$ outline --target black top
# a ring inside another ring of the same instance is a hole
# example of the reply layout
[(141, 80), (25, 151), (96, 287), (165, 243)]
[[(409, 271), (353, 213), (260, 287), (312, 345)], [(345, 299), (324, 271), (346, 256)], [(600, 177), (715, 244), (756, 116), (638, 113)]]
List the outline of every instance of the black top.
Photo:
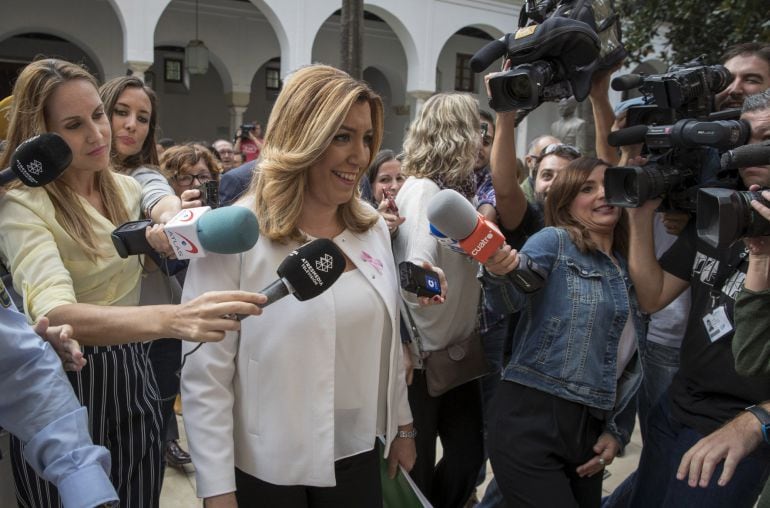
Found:
[(697, 239), (694, 221), (690, 221), (687, 227), (673, 245), (661, 258), (660, 263), (664, 270), (681, 279), (690, 281), (692, 301), (686, 331), (682, 342), (680, 354), (680, 369), (674, 377), (669, 392), (672, 404), (672, 412), (677, 421), (696, 430), (704, 435), (713, 432), (748, 406), (770, 399), (770, 384), (766, 379), (742, 377), (736, 373), (731, 347), (733, 331), (712, 342), (702, 318), (724, 304), (726, 313), (732, 324), (735, 299), (744, 282), (748, 263), (743, 242), (738, 242), (729, 248), (717, 250)]
[(518, 227), (512, 230), (505, 229), (500, 225), (500, 229), (504, 236), (506, 243), (516, 250), (521, 249), (529, 237), (541, 230), (544, 226), (544, 215), (541, 207), (532, 203), (528, 203), (526, 211)]

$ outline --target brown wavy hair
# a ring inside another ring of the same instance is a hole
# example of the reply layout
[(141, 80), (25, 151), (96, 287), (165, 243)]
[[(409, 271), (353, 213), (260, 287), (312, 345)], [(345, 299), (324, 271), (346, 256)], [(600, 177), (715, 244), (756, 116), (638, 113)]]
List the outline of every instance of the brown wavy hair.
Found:
[(195, 143), (187, 143), (182, 145), (176, 145), (166, 150), (161, 157), (160, 162), (160, 171), (169, 180), (181, 173), (183, 167), (189, 167), (195, 165), (202, 159), (211, 173), (214, 180), (219, 181), (221, 169), (220, 165), (211, 151)]
[(155, 92), (137, 77), (133, 76), (123, 76), (112, 79), (100, 87), (99, 92), (105, 107), (105, 112), (111, 123), (117, 102), (121, 94), (128, 88), (134, 88), (141, 89), (149, 97), (151, 108), (147, 136), (139, 153), (131, 156), (122, 161), (118, 157), (113, 139), (111, 151), (111, 159), (116, 171), (126, 173), (142, 166), (159, 166), (159, 159), (155, 139), (158, 120), (157, 105), (157, 98)]
[[(580, 157), (570, 162), (557, 176), (550, 187), (545, 203), (545, 225), (565, 229), (579, 250), (584, 253), (597, 251), (598, 247), (590, 237), (589, 232), (584, 225), (575, 219), (570, 212), (570, 208), (581, 187), (588, 179), (592, 171), (598, 166), (611, 166), (606, 162), (598, 158)], [(623, 209), (620, 218), (614, 229), (612, 248), (626, 258), (628, 254), (628, 225), (626, 213)]]

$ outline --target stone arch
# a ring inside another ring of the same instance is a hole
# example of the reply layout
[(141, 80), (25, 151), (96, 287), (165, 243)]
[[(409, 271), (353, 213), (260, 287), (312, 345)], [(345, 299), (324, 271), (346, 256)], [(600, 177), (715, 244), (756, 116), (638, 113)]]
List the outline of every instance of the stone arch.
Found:
[[(10, 40), (20, 36), (32, 34), (42, 34), (51, 35), (61, 40), (57, 42), (59, 46), (71, 46), (88, 59), (84, 63), (88, 64), (89, 70), (100, 80), (105, 80), (105, 68), (97, 53), (93, 51), (90, 45), (73, 34), (67, 33), (54, 27), (43, 26), (28, 25), (22, 28), (17, 28), (0, 33), (0, 49), (5, 44), (11, 45)], [(41, 53), (41, 48), (37, 46), (25, 53), (24, 48), (19, 49), (17, 38), (10, 49), (2, 52), (7, 55), (15, 54), (24, 59), (32, 60), (37, 55), (46, 53)], [(65, 58), (78, 62), (76, 58), (71, 58), (69, 54), (45, 54), (48, 56), (53, 56)]]

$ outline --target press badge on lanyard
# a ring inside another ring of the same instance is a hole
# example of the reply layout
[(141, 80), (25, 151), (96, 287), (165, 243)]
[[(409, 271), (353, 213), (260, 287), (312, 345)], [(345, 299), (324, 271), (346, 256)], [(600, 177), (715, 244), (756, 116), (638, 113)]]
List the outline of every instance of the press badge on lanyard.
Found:
[(712, 343), (718, 340), (729, 333), (733, 331), (733, 327), (727, 315), (725, 304), (723, 304), (712, 310), (712, 311), (702, 318), (703, 323), (705, 328)]
[(728, 334), (732, 332), (734, 328), (727, 314), (726, 304), (717, 305), (718, 299), (725, 282), (728, 278), (738, 267), (745, 259), (748, 254), (745, 248), (733, 262), (729, 263), (723, 273), (719, 273), (716, 278), (715, 283), (711, 291), (711, 306), (712, 310), (701, 319), (711, 342), (713, 343)]

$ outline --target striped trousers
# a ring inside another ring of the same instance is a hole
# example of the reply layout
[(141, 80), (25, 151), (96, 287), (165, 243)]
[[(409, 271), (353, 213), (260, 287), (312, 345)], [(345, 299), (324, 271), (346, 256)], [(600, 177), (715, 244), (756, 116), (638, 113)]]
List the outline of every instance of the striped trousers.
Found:
[[(161, 454), (161, 412), (156, 381), (142, 343), (116, 346), (83, 347), (83, 351), (88, 363), (80, 373), (67, 373), (80, 403), (88, 409), (90, 433), (94, 442), (107, 448), (112, 456), (110, 478), (120, 498), (121, 508), (156, 508), (159, 504), (162, 477)], [(11, 442), (12, 465), (18, 503), (21, 508), (48, 508), (61, 506), (57, 490), (54, 485), (40, 478), (23, 458), (23, 444), (13, 436)]]

